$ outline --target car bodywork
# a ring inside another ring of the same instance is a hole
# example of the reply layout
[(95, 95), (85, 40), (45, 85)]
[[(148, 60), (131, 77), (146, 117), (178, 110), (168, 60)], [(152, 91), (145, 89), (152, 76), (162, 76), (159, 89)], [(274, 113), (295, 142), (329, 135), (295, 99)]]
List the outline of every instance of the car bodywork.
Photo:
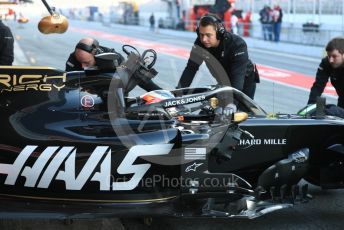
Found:
[[(341, 188), (343, 184), (343, 157), (344, 121), (333, 117), (325, 117), (321, 119), (307, 118), (295, 115), (278, 115), (270, 116), (253, 101), (240, 92), (230, 87), (215, 86), (181, 89), (170, 91), (176, 97), (149, 104), (144, 103), (140, 97), (134, 98), (125, 97), (122, 88), (129, 71), (124, 66), (114, 71), (80, 71), (67, 73), (48, 67), (0, 67), (0, 123), (2, 127), (0, 149), (0, 212), (3, 217), (78, 218), (117, 216), (153, 216), (158, 215), (184, 217), (226, 217), (255, 218), (272, 211), (291, 206), (295, 203), (308, 200), (307, 186), (299, 187), (298, 182), (303, 178), (311, 183), (327, 188)], [(250, 118), (239, 124), (233, 120), (235, 110), (247, 112)], [(216, 101), (215, 106), (210, 101)]]

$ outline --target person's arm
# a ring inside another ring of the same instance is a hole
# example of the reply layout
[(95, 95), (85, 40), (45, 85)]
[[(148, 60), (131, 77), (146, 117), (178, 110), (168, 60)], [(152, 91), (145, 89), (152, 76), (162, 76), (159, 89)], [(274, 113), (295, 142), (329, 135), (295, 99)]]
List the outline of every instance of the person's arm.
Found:
[(66, 60), (66, 64), (65, 71), (69, 72), (70, 71), (74, 71), (83, 70), (82, 66), (81, 65), (76, 59), (74, 53), (75, 52), (71, 53), (67, 61)]
[(100, 46), (100, 50), (105, 53), (112, 53), (116, 54), (116, 60), (117, 62), (116, 67), (122, 64), (125, 60), (125, 59), (121, 53), (117, 52), (114, 48), (110, 48), (102, 46)]
[(11, 29), (6, 28), (2, 30), (0, 45), (1, 43), (0, 52), (0, 65), (12, 65), (14, 58), (14, 52), (13, 54), (14, 46), (14, 41), (13, 36), (10, 30)]
[(230, 67), (228, 75), (229, 73), (230, 82), (231, 86), (241, 91), (243, 90), (244, 83), (247, 70), (247, 66), (249, 62), (247, 46), (245, 42), (241, 41), (236, 46), (234, 52), (232, 52), (230, 57), (229, 58), (229, 62)]
[(307, 104), (312, 104), (316, 103), (316, 101), (317, 97), (321, 96), (328, 81), (330, 75), (328, 71), (328, 68), (326, 64), (326, 59), (323, 59), (319, 66), (317, 71), (316, 76), (315, 82), (314, 82), (310, 92), (309, 99)]
[(178, 83), (177, 88), (182, 88), (189, 87), (191, 84), (198, 70), (200, 65), (202, 64), (203, 60), (201, 56), (201, 49), (203, 49), (195, 44), (192, 49), (190, 55), (190, 57)]
[(4, 56), (3, 53), (4, 46), (4, 42), (3, 33), (2, 35), (3, 31), (1, 29), (0, 31), (0, 65), (2, 65), (2, 57)]

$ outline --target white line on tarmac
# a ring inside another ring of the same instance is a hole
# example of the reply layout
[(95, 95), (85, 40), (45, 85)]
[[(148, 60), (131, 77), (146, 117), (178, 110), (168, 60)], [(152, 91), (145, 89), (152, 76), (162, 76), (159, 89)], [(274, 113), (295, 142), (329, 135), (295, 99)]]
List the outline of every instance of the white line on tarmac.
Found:
[[(270, 82), (281, 85), (292, 88), (304, 91), (308, 93), (310, 92), (310, 89), (305, 88), (297, 86), (296, 86), (282, 82), (272, 80), (265, 78), (261, 78), (262, 81)], [(335, 99), (339, 98), (338, 97), (338, 96), (331, 95), (324, 93), (321, 95), (324, 96), (328, 98)]]
[(253, 51), (259, 53), (268, 54), (272, 54), (278, 56), (290, 58), (295, 59), (307, 61), (314, 62), (319, 64), (321, 60), (320, 58), (315, 58), (302, 56), (296, 55), (285, 53), (283, 53), (275, 51), (271, 51), (265, 50), (258, 48), (249, 48), (249, 51)]

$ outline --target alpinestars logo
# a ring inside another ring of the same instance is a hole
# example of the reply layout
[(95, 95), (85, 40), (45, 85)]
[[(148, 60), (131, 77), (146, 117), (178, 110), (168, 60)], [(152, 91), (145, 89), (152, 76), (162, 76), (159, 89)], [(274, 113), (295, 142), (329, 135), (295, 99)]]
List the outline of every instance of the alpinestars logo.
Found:
[[(27, 166), (26, 163), (31, 154), (35, 151), (38, 146), (29, 145), (24, 148), (12, 164), (8, 164), (0, 163), (0, 174), (7, 175), (4, 185), (15, 185), (19, 177), (25, 177), (25, 187), (39, 188), (48, 189), (52, 181), (57, 180), (65, 181), (66, 190), (80, 190), (90, 181), (99, 181), (99, 191), (134, 190), (151, 166), (149, 163), (143, 164), (133, 164), (138, 157), (143, 156), (166, 155), (172, 150), (173, 144), (162, 144), (158, 145), (136, 145), (129, 149), (123, 160), (119, 165), (117, 169), (117, 173), (122, 175), (131, 174), (132, 176), (130, 180), (122, 182), (111, 182), (111, 150), (109, 146), (99, 146), (91, 153), (89, 158), (77, 176), (76, 173), (76, 148), (71, 146), (66, 147), (50, 146), (45, 149), (36, 160), (32, 166)], [(100, 164), (98, 172), (95, 168)]]

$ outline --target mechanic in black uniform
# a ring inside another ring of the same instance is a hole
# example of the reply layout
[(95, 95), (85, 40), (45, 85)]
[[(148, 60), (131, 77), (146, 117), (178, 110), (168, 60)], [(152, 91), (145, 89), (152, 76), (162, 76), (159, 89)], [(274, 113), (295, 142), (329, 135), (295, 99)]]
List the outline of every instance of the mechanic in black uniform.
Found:
[(12, 63), (14, 59), (14, 40), (13, 36), (9, 27), (4, 24), (0, 17), (0, 65), (12, 65)]
[(243, 92), (251, 98), (253, 99), (255, 94), (256, 84), (259, 80), (258, 72), (254, 64), (249, 60), (247, 46), (245, 42), (241, 37), (226, 31), (224, 26), (220, 19), (215, 14), (205, 14), (200, 20), (199, 25), (196, 31), (198, 36), (191, 51), (190, 57), (179, 81), (177, 88), (189, 87), (193, 80), (195, 75), (204, 60), (209, 70), (218, 83), (224, 85), (229, 85)]
[[(98, 54), (105, 53), (115, 53), (117, 57), (115, 61), (116, 68), (124, 61), (124, 57), (119, 53), (112, 49), (99, 45), (99, 43), (96, 39), (92, 38), (83, 38), (77, 44), (73, 53), (71, 53), (66, 63), (66, 71), (77, 71), (85, 69), (96, 66), (96, 61), (94, 56)], [(158, 89), (162, 89), (154, 83), (151, 79), (143, 77), (144, 76), (140, 76), (135, 78), (137, 84), (143, 89), (147, 91), (160, 90)]]
[(329, 78), (338, 95), (338, 101), (337, 105), (342, 108), (344, 108), (344, 37), (338, 37), (332, 39), (326, 46), (327, 57), (323, 58), (319, 66), (316, 74), (316, 78), (311, 89), (309, 97), (308, 104), (312, 104), (316, 103), (316, 98), (322, 95)]

